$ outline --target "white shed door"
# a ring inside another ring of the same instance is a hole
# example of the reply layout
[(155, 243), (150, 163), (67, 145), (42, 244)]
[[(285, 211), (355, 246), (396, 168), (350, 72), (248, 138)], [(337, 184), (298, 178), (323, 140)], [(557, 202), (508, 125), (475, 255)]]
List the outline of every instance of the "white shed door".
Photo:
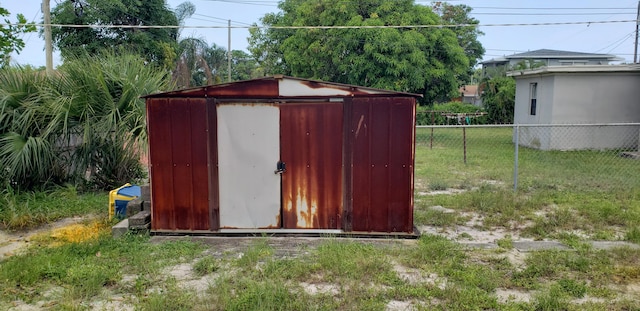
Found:
[(280, 115), (278, 106), (242, 104), (234, 103), (232, 104), (219, 104), (217, 108), (218, 136), (219, 187), (220, 213), (220, 228), (277, 228), (281, 227), (280, 214), (281, 188), (280, 175), (274, 173), (280, 157), (280, 136), (279, 129)]

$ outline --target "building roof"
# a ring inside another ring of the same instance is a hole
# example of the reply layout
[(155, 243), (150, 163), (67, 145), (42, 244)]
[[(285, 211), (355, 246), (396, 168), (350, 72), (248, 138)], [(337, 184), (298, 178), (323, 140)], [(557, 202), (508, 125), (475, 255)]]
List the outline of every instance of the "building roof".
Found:
[(421, 97), (423, 95), (345, 84), (298, 78), (280, 75), (277, 75), (255, 79), (212, 85), (147, 95), (142, 98), (190, 97), (233, 98), (302, 98), (325, 97), (360, 97), (383, 96), (400, 96)]
[(477, 91), (478, 89), (478, 85), (465, 85), (459, 88), (459, 92), (463, 94), (463, 96), (472, 97), (474, 97), (478, 95)]
[(518, 70), (507, 72), (507, 76), (517, 77), (548, 74), (565, 73), (589, 73), (593, 74), (604, 73), (640, 73), (640, 65), (634, 64), (629, 65), (596, 65), (574, 66), (558, 66), (542, 67), (534, 69), (522, 70)]
[(528, 59), (602, 59), (608, 61), (622, 61), (623, 59), (611, 54), (588, 53), (568, 51), (545, 49), (543, 49), (514, 54), (502, 57), (491, 59), (481, 63), (486, 64), (507, 62), (511, 60)]

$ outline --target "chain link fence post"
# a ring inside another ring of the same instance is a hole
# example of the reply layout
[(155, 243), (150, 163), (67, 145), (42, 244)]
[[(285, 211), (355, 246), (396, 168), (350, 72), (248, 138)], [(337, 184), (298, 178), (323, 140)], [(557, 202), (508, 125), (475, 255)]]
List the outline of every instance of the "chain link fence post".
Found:
[(514, 156), (514, 169), (513, 188), (514, 192), (517, 192), (518, 182), (518, 168), (519, 162), (518, 164), (519, 152), (519, 131), (520, 127), (517, 123), (514, 128), (514, 134), (515, 138), (514, 139), (514, 149), (515, 147)]

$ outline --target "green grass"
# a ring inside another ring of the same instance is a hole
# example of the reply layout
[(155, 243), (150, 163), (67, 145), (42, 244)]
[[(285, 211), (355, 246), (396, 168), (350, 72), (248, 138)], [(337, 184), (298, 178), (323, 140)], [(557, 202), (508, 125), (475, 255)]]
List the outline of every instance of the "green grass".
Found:
[[(535, 238), (562, 238), (564, 232), (575, 230), (583, 231), (593, 239), (615, 240), (620, 238), (637, 243), (640, 238), (637, 229), (640, 225), (640, 161), (618, 156), (619, 150), (601, 151), (545, 151), (520, 147), (519, 158), (518, 191), (513, 192), (514, 148), (512, 141), (513, 128), (466, 128), (466, 165), (464, 161), (463, 133), (461, 128), (435, 128), (431, 139), (431, 128), (419, 128), (416, 135), (416, 196), (415, 221), (417, 225), (448, 226), (455, 222), (456, 216), (450, 215), (448, 221), (428, 210), (429, 206), (438, 205), (464, 212), (475, 212), (484, 217), (483, 226), (488, 227), (507, 227), (513, 224), (523, 225), (528, 224), (523, 234)], [(442, 190), (443, 186), (467, 190), (461, 194), (422, 195), (425, 191)]]
[(98, 216), (107, 215), (108, 209), (108, 197), (107, 193), (78, 193), (74, 187), (68, 187), (42, 192), (25, 192), (17, 193), (7, 189), (0, 193), (0, 229), (11, 230), (20, 230), (34, 227), (60, 219), (67, 217), (90, 214), (94, 214)]
[[(640, 251), (626, 248), (607, 251), (598, 251), (587, 248), (571, 251), (541, 251), (528, 253), (524, 269), (515, 267), (500, 251), (463, 249), (461, 245), (440, 236), (424, 235), (415, 243), (404, 243), (388, 246), (370, 244), (365, 241), (353, 241), (329, 238), (314, 248), (306, 249), (307, 253), (294, 258), (278, 258), (266, 238), (258, 238), (239, 257), (237, 253), (215, 258), (200, 244), (182, 240), (153, 244), (148, 242), (148, 237), (128, 235), (121, 239), (114, 240), (106, 233), (95, 240), (53, 247), (41, 246), (29, 249), (27, 253), (4, 260), (0, 265), (0, 308), (8, 307), (18, 300), (33, 304), (43, 300), (55, 310), (90, 310), (88, 303), (115, 295), (122, 296), (121, 300), (142, 310), (384, 310), (390, 301), (412, 302), (415, 308), (429, 310), (533, 310), (578, 309), (582, 306), (571, 301), (587, 296), (610, 300), (606, 307), (611, 310), (640, 309), (640, 303), (627, 298), (612, 288), (640, 282)], [(191, 263), (195, 278), (212, 277), (213, 282), (202, 292), (194, 291), (166, 273), (171, 265)], [(514, 302), (500, 303), (495, 295), (497, 288), (531, 290), (532, 302)], [(412, 270), (417, 279), (410, 281), (397, 272), (398, 267)], [(320, 289), (316, 293), (306, 291), (304, 286), (315, 286)], [(603, 305), (596, 303), (587, 303), (589, 309), (596, 310)]]

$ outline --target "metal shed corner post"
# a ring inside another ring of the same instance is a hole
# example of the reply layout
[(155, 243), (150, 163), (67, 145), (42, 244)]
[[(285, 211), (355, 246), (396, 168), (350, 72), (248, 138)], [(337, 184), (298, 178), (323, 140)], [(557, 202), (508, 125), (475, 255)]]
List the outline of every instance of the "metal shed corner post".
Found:
[(353, 98), (350, 125), (350, 149), (352, 165), (351, 175), (352, 185), (352, 207), (351, 225), (353, 231), (402, 232), (413, 232), (413, 183), (414, 149), (413, 145), (415, 132), (413, 121), (415, 117), (415, 99), (408, 97), (373, 97), (369, 98)]
[(201, 143), (207, 141), (207, 125), (206, 98), (148, 98), (147, 103), (147, 124), (149, 133), (150, 175), (152, 202), (152, 230), (210, 230), (209, 201), (208, 148), (206, 143)]
[(213, 98), (207, 98), (206, 103), (207, 127), (207, 147), (208, 161), (207, 165), (209, 200), (209, 215), (210, 231), (218, 231), (220, 227), (220, 219), (219, 208), (220, 204), (219, 197), (219, 182), (218, 159), (217, 116), (217, 111), (216, 100)]

